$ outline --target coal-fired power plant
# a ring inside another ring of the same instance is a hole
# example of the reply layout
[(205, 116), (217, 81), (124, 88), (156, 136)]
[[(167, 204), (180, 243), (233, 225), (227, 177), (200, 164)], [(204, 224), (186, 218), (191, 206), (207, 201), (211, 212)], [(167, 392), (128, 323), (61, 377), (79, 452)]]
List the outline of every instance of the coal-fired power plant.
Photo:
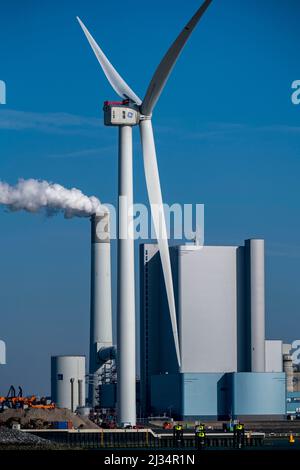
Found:
[(111, 291), (111, 266), (110, 243), (109, 212), (107, 211), (100, 215), (93, 215), (91, 218), (91, 285), (90, 308), (90, 347), (89, 370), (89, 391), (88, 396), (89, 404), (94, 407), (99, 405), (99, 386), (102, 381), (103, 369), (108, 362), (114, 360), (116, 351), (112, 341), (112, 314)]
[[(289, 347), (284, 356), (282, 341), (265, 339), (265, 252), (263, 239), (247, 239), (243, 245), (213, 246), (188, 243), (170, 246), (159, 175), (152, 123), (152, 114), (182, 49), (212, 1), (205, 0), (177, 37), (159, 64), (149, 84), (143, 99), (139, 98), (115, 69), (80, 19), (79, 23), (109, 83), (122, 101), (104, 101), (104, 125), (118, 126), (119, 134), (117, 237), (116, 310), (116, 344), (113, 340), (112, 317), (111, 242), (110, 212), (95, 196), (88, 197), (76, 188), (67, 189), (58, 184), (35, 180), (21, 180), (14, 186), (0, 182), (0, 203), (10, 211), (45, 212), (48, 216), (59, 211), (68, 219), (75, 216), (89, 218), (91, 231), (90, 312), (86, 311), (86, 322), (90, 314), (89, 364), (86, 371), (85, 356), (73, 355), (52, 356), (51, 361), (51, 409), (56, 407), (67, 408), (74, 413), (87, 412), (90, 419), (104, 428), (119, 427), (127, 430), (118, 434), (125, 436), (129, 428), (138, 428), (141, 421), (151, 425), (149, 417), (163, 419), (188, 421), (213, 420), (233, 420), (258, 418), (282, 420), (286, 413), (286, 392), (293, 393), (295, 374)], [(139, 286), (140, 290), (139, 331), (140, 349), (138, 358), (136, 346), (136, 287), (134, 227), (136, 222), (133, 192), (133, 126), (139, 126), (146, 185), (156, 242), (140, 244)], [(136, 362), (140, 365), (139, 380), (136, 373)], [(102, 444), (107, 441), (101, 431)], [(141, 420), (137, 424), (137, 413)]]

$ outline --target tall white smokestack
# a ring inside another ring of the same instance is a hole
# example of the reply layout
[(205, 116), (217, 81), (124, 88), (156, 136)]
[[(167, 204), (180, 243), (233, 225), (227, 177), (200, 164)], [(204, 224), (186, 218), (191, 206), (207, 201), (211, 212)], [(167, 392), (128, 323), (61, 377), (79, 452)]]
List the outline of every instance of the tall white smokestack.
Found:
[(89, 402), (93, 406), (98, 405), (98, 377), (101, 372), (101, 368), (106, 361), (113, 356), (112, 339), (112, 318), (111, 295), (111, 270), (110, 247), (109, 222), (109, 213), (106, 212), (101, 215), (93, 215), (91, 218), (91, 284), (90, 339), (90, 350), (89, 371), (90, 375), (89, 396)]
[(264, 254), (264, 240), (260, 239), (249, 239), (245, 244), (248, 255), (249, 264), (248, 269), (250, 294), (249, 298), (250, 308), (250, 319), (251, 323), (250, 334), (250, 344), (251, 372), (265, 372), (265, 277)]

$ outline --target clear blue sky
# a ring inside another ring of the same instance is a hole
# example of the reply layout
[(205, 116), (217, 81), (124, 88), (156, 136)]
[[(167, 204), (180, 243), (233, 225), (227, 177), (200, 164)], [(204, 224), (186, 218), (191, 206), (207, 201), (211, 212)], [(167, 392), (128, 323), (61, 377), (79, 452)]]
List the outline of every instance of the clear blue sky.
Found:
[[(265, 237), (267, 252), (267, 333), (269, 338), (295, 339), (299, 337), (300, 269), (299, 177), (300, 173), (300, 106), (291, 105), (291, 82), (300, 78), (299, 43), (300, 4), (298, 0), (214, 0), (181, 56), (155, 111), (154, 122), (163, 191), (166, 202), (205, 203), (206, 244), (240, 244), (247, 237)], [(102, 123), (102, 101), (117, 98), (106, 81), (75, 18), (79, 14), (117, 69), (141, 97), (160, 58), (199, 4), (201, 0), (153, 0), (149, 2), (130, 0), (103, 2), (93, 0), (35, 1), (12, 0), (0, 3), (0, 79), (7, 83), (7, 105), (0, 107), (0, 179), (13, 184), (20, 177), (46, 179), (70, 187), (75, 186), (105, 202), (115, 203), (117, 171), (116, 129), (105, 129)], [(41, 215), (8, 213), (1, 209), (0, 214), (1, 237), (0, 250), (0, 337), (8, 343), (7, 366), (0, 366), (0, 391), (4, 393), (11, 383), (24, 385), (25, 392), (47, 393), (50, 389), (50, 354), (86, 354), (88, 346), (89, 308), (89, 222), (81, 219), (66, 221), (60, 216), (47, 219)], [(135, 131), (135, 197), (138, 202), (147, 202), (138, 136)], [(115, 267), (115, 244), (113, 262)]]

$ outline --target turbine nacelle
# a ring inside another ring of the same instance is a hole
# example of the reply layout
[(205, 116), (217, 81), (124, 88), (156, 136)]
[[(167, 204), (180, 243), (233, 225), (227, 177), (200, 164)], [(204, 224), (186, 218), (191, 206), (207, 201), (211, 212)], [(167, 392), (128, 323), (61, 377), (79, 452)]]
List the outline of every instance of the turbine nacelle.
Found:
[(139, 107), (127, 99), (122, 101), (105, 101), (103, 106), (104, 116), (104, 124), (107, 126), (118, 126), (122, 125), (133, 126), (138, 125), (140, 121), (140, 116)]
[(137, 125), (142, 121), (147, 119), (151, 119), (152, 115), (148, 116), (144, 116), (140, 111), (140, 107), (128, 99), (121, 101), (105, 101), (103, 106), (104, 116), (104, 124), (107, 126), (115, 126), (126, 125), (133, 126)]

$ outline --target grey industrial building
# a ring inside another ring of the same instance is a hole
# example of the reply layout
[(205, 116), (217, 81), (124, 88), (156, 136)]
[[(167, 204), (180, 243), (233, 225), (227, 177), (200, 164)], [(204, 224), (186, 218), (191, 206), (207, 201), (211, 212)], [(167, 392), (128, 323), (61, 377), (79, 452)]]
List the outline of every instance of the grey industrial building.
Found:
[(141, 340), (141, 401), (145, 415), (166, 413), (178, 418), (218, 418), (230, 416), (251, 416), (277, 418), (285, 415), (285, 375), (282, 371), (281, 359), (278, 354), (281, 342), (265, 342), (264, 240), (246, 240), (245, 246), (209, 246), (183, 245), (170, 247), (182, 362), (179, 370), (177, 364), (158, 249), (156, 244), (145, 244), (140, 246), (141, 320), (140, 336)]
[[(182, 365), (178, 367), (159, 252), (156, 244), (142, 244), (140, 250), (140, 380), (137, 384), (137, 400), (138, 414), (144, 416), (165, 414), (178, 419), (213, 419), (235, 417), (245, 418), (250, 417), (277, 419), (286, 415), (286, 391), (294, 393), (294, 378), (290, 352), (280, 340), (265, 340), (265, 293), (264, 240), (247, 240), (243, 246), (199, 246), (195, 244), (178, 245), (170, 248)], [(103, 351), (112, 350), (110, 335), (108, 347), (103, 349), (101, 339), (106, 331), (111, 331), (111, 321), (110, 290), (106, 287), (110, 281), (98, 273), (106, 273), (109, 260), (108, 243), (100, 245), (101, 251), (95, 265), (95, 246), (92, 250), (92, 285), (97, 287), (97, 297), (92, 287), (91, 307), (91, 345), (96, 347), (96, 368), (102, 366)], [(78, 361), (82, 362), (85, 358), (67, 357), (52, 357), (52, 397), (60, 405), (72, 409), (84, 405), (85, 399), (82, 386), (85, 374), (85, 367), (76, 365)], [(90, 368), (89, 382), (97, 393), (97, 405), (104, 409), (116, 408), (117, 393), (117, 378), (108, 362), (108, 376), (102, 368), (99, 375), (93, 374)], [(96, 317), (102, 320), (95, 323)]]

